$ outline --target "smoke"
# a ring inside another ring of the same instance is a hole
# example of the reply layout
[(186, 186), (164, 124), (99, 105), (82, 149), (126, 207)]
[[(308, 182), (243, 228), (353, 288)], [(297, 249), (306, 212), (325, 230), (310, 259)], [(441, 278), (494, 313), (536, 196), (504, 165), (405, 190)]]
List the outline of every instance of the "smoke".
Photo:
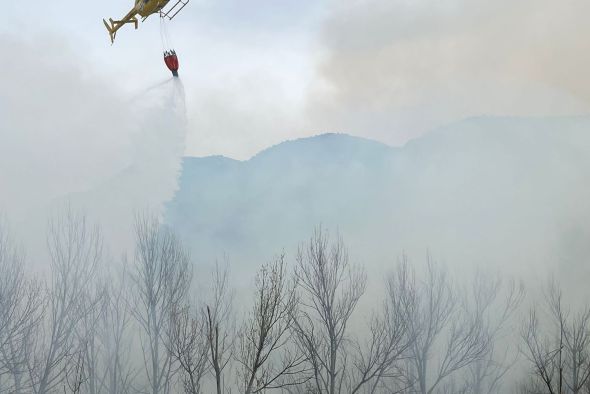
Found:
[(565, 2), (524, 0), (512, 1), (455, 0), (442, 2), (427, 0), (412, 1), (398, 0), (359, 0), (346, 2), (332, 2), (323, 27), (322, 48), (317, 64), (318, 81), (309, 94), (308, 113), (312, 123), (321, 129), (340, 130), (367, 135), (392, 144), (398, 144), (438, 126), (467, 117), (480, 115), (553, 116), (587, 113), (590, 100), (590, 84), (583, 76), (590, 65), (587, 37), (590, 29), (584, 18), (590, 10), (589, 3), (577, 0)]
[(2, 189), (0, 204), (13, 217), (19, 217), (34, 207), (41, 207), (64, 193), (87, 189), (128, 164), (129, 158), (127, 153), (130, 147), (129, 133), (121, 130), (131, 130), (135, 125), (124, 110), (124, 102), (116, 89), (112, 88), (106, 79), (96, 74), (89, 65), (76, 61), (78, 55), (55, 37), (37, 37), (33, 40), (25, 40), (0, 34), (0, 51), (10, 57), (0, 63), (0, 178)]
[(136, 96), (128, 105), (138, 127), (131, 137), (132, 142), (131, 161), (130, 165), (115, 174), (105, 182), (87, 191), (72, 196), (68, 199), (96, 218), (103, 226), (108, 243), (112, 249), (123, 253), (132, 242), (134, 218), (136, 214), (147, 211), (151, 214), (162, 215), (165, 202), (172, 199), (178, 187), (178, 180), (185, 148), (187, 125), (184, 88), (182, 82), (176, 77), (146, 90), (143, 94)]
[(164, 202), (172, 198), (177, 187), (177, 179), (184, 150), (187, 129), (184, 89), (179, 79), (168, 80), (129, 98), (129, 94), (89, 64), (79, 59), (74, 51), (56, 37), (46, 37), (29, 40), (0, 35), (0, 50), (10, 55), (12, 61), (0, 63), (0, 212), (4, 213), (19, 238), (27, 241), (27, 248), (35, 258), (44, 250), (47, 216), (65, 205), (84, 211), (92, 220), (101, 223), (116, 254), (123, 251), (129, 242), (134, 212), (146, 210), (160, 212)]

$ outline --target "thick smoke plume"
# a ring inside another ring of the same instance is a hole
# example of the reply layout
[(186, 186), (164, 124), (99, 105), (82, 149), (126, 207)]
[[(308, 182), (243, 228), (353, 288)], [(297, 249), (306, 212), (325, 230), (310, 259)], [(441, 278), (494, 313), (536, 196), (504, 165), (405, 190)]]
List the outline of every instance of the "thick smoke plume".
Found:
[(391, 144), (399, 144), (439, 126), (472, 116), (491, 115), (530, 116), (569, 115), (589, 112), (590, 86), (584, 75), (590, 64), (587, 39), (590, 30), (584, 16), (588, 14), (589, 4), (583, 1), (520, 0), (514, 1), (453, 0), (442, 2), (431, 0), (356, 0), (329, 2), (321, 40), (322, 47), (317, 64), (319, 79), (309, 94), (308, 111), (315, 128), (361, 133)]
[(18, 236), (34, 246), (28, 250), (43, 250), (48, 213), (63, 205), (85, 210), (90, 217), (104, 225), (106, 234), (112, 234), (113, 248), (120, 251), (127, 240), (118, 236), (129, 233), (134, 212), (148, 209), (156, 211), (174, 194), (186, 136), (184, 89), (180, 80), (169, 80), (139, 94), (130, 94), (111, 82), (108, 75), (102, 75), (90, 65), (80, 62), (75, 52), (58, 38), (48, 37), (26, 40), (0, 34), (0, 50), (18, 61), (0, 62), (0, 207)]

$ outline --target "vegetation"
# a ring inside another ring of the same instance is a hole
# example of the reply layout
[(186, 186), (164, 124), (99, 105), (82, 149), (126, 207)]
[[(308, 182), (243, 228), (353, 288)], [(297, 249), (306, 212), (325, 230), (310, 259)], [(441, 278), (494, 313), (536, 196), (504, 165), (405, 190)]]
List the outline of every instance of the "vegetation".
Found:
[[(590, 393), (590, 307), (568, 308), (558, 284), (552, 281), (545, 289), (544, 301), (523, 314), (524, 287), (515, 281), (478, 274), (468, 284), (456, 282), (442, 266), (429, 257), (425, 265), (413, 266), (405, 255), (400, 258), (382, 282), (382, 298), (370, 301), (370, 310), (361, 307), (369, 281), (362, 265), (351, 264), (344, 241), (318, 228), (291, 261), (282, 253), (259, 267), (249, 302), (241, 299), (237, 309), (228, 268), (217, 265), (213, 273), (203, 273), (191, 264), (190, 254), (172, 232), (149, 215), (136, 217), (134, 258), (109, 272), (106, 267), (100, 230), (88, 223), (85, 217), (67, 210), (50, 222), (47, 240), (50, 262), (47, 280), (26, 273), (23, 255), (4, 229), (0, 228), (0, 393), (84, 393), (95, 394), (152, 393), (328, 393), (421, 393)], [(199, 301), (194, 300), (193, 275), (211, 275), (210, 288)]]

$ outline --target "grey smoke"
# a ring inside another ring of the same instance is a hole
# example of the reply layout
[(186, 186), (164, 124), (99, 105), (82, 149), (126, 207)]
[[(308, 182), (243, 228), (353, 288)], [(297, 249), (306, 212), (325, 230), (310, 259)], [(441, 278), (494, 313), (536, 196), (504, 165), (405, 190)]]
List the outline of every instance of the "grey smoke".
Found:
[(86, 211), (92, 220), (101, 223), (114, 249), (120, 252), (130, 236), (133, 212), (149, 209), (159, 213), (162, 203), (173, 197), (184, 149), (187, 129), (184, 89), (180, 80), (170, 80), (132, 96), (94, 69), (92, 65), (79, 60), (74, 50), (53, 36), (33, 40), (18, 38), (8, 35), (0, 35), (0, 49), (19, 61), (3, 61), (0, 65), (0, 195), (0, 210), (4, 212), (17, 237), (26, 241), (33, 256), (43, 250), (47, 215), (65, 204), (71, 204), (74, 208)]
[(590, 63), (587, 40), (589, 29), (584, 17), (590, 10), (587, 2), (577, 0), (565, 2), (524, 0), (514, 1), (455, 0), (442, 2), (430, 0), (409, 1), (399, 0), (360, 0), (346, 2), (330, 1), (321, 36), (321, 50), (317, 57), (318, 82), (310, 90), (307, 113), (316, 130), (344, 131), (374, 138), (392, 144), (400, 144), (432, 129), (470, 116), (491, 115), (525, 116), (572, 115), (587, 113), (589, 109), (590, 87), (584, 74)]

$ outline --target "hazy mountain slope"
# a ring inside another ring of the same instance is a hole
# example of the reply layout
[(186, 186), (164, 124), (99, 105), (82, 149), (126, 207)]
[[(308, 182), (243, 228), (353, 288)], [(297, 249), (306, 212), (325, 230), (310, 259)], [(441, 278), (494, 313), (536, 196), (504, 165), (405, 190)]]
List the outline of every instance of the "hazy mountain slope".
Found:
[[(299, 241), (305, 240), (317, 223), (331, 229), (338, 228), (351, 248), (353, 259), (366, 262), (373, 268), (388, 267), (403, 250), (422, 260), (428, 249), (437, 257), (459, 267), (485, 264), (528, 274), (533, 267), (558, 267), (565, 271), (570, 264), (578, 264), (589, 251), (585, 241), (590, 234), (590, 118), (537, 119), (499, 118), (473, 118), (438, 130), (415, 140), (400, 148), (394, 148), (375, 142), (340, 134), (330, 134), (278, 144), (243, 162), (219, 157), (185, 158), (178, 193), (168, 205), (166, 219), (190, 244), (197, 261), (206, 263), (226, 253), (234, 266), (250, 269), (255, 262), (268, 258), (284, 249), (292, 255)], [(546, 272), (539, 268), (534, 274)]]

